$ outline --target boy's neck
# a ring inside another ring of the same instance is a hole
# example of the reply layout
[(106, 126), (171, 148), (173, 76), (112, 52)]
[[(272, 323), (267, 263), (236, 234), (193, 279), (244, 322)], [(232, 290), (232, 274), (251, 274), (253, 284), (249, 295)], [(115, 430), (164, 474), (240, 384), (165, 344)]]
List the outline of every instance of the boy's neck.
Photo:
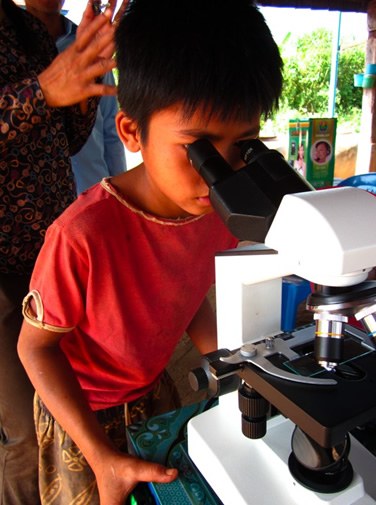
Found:
[(189, 217), (189, 214), (183, 214), (178, 216), (169, 214), (168, 211), (165, 212), (161, 210), (157, 203), (147, 197), (150, 193), (150, 190), (148, 186), (148, 181), (143, 163), (140, 164), (140, 165), (117, 176), (111, 178), (111, 183), (123, 197), (138, 209), (157, 218), (172, 219), (180, 219)]

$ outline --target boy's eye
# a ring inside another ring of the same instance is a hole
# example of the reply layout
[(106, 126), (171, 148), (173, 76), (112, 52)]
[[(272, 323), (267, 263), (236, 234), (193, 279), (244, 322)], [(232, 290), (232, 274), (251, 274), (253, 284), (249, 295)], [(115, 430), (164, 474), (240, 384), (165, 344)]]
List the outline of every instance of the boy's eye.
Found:
[(259, 135), (257, 135), (247, 138), (241, 139), (236, 142), (235, 143), (236, 146), (240, 147), (245, 143), (250, 142), (248, 141), (254, 140), (259, 138)]
[(245, 165), (241, 158), (240, 151), (240, 147), (237, 143), (232, 145), (229, 149), (227, 153), (226, 160), (231, 166), (234, 170), (235, 169), (239, 168)]

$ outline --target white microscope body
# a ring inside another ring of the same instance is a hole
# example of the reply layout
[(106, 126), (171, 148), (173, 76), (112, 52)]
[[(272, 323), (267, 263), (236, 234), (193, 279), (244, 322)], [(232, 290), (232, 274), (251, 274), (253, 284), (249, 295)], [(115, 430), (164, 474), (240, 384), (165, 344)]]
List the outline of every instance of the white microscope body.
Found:
[[(376, 198), (362, 189), (350, 188), (336, 188), (327, 190), (298, 193), (284, 196), (265, 239), (265, 245), (248, 246), (218, 254), (216, 258), (216, 303), (218, 334), (218, 349), (237, 349), (248, 343), (258, 343), (281, 334), (281, 278), (294, 273), (315, 284), (338, 287), (358, 285), (367, 279), (368, 273), (376, 265), (376, 233), (373, 229), (376, 218)], [(291, 449), (291, 438), (297, 420), (293, 403), (283, 399), (277, 407), (282, 413), (268, 420), (266, 436), (253, 440), (242, 435), (237, 393), (233, 392), (221, 397), (217, 406), (192, 419), (188, 426), (188, 450), (191, 458), (224, 505), (295, 505), (325, 504), (330, 505), (367, 505), (376, 503), (376, 458), (352, 436), (349, 456), (354, 472), (351, 484), (339, 492), (316, 492), (303, 485), (291, 474), (287, 463)], [(323, 402), (330, 402), (326, 387), (306, 384), (305, 395), (308, 399), (314, 390), (324, 391)], [(312, 330), (300, 331), (299, 339), (312, 339)], [(295, 335), (293, 331), (288, 341), (294, 340)], [(370, 390), (368, 395), (375, 396), (375, 390)], [(312, 425), (311, 418), (304, 427)], [(327, 316), (325, 306), (322, 311)]]

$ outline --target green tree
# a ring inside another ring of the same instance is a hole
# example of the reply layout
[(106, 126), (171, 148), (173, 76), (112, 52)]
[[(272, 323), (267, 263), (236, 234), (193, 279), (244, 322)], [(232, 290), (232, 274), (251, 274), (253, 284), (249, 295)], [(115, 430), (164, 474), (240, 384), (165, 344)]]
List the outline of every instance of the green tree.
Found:
[[(280, 48), (284, 63), (284, 89), (281, 101), (281, 109), (285, 111), (293, 111), (301, 117), (306, 116), (310, 117), (319, 116), (327, 113), (329, 94), (332, 46), (332, 33), (325, 29), (319, 29), (294, 41), (287, 37)], [(352, 113), (354, 109), (361, 109), (362, 93), (361, 89), (354, 88), (353, 77), (355, 73), (361, 73), (364, 68), (364, 49), (356, 46), (341, 50), (339, 56), (336, 101), (337, 113), (346, 114)]]
[(357, 46), (348, 47), (341, 50), (339, 60), (339, 66), (337, 84), (336, 105), (338, 114), (349, 115), (355, 109), (361, 110), (362, 104), (362, 88), (354, 87), (353, 78), (355, 74), (364, 72), (365, 62), (365, 48), (362, 46), (357, 45)]

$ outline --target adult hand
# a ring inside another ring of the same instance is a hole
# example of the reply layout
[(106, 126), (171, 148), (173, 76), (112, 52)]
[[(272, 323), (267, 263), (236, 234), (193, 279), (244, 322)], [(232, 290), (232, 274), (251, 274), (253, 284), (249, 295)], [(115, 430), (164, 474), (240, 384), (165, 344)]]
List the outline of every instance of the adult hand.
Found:
[(116, 66), (113, 57), (115, 49), (114, 42), (114, 28), (111, 22), (113, 11), (109, 9), (102, 15), (94, 16), (91, 0), (86, 8), (78, 30), (75, 42), (56, 57), (53, 61), (38, 77), (39, 83), (47, 103), (51, 107), (59, 107), (68, 106), (82, 102), (92, 96), (116, 95), (116, 87), (103, 84), (96, 80)]
[[(125, 12), (129, 3), (129, 0), (122, 0), (121, 4), (116, 13), (114, 17), (114, 14), (119, 0), (108, 0), (106, 6), (103, 11), (105, 13), (112, 19), (112, 23), (116, 26)], [(83, 28), (84, 28), (87, 23), (90, 23), (90, 21), (94, 15), (92, 5), (94, 0), (90, 0), (84, 12), (83, 17), (80, 24), (78, 28), (78, 32)]]
[(102, 461), (98, 472), (98, 467), (95, 473), (98, 487), (101, 505), (123, 505), (126, 498), (139, 482), (149, 482), (168, 483), (174, 481), (178, 474), (176, 469), (167, 468), (162, 465), (145, 461), (130, 455), (118, 453), (115, 457), (111, 456), (109, 461), (105, 456)]

